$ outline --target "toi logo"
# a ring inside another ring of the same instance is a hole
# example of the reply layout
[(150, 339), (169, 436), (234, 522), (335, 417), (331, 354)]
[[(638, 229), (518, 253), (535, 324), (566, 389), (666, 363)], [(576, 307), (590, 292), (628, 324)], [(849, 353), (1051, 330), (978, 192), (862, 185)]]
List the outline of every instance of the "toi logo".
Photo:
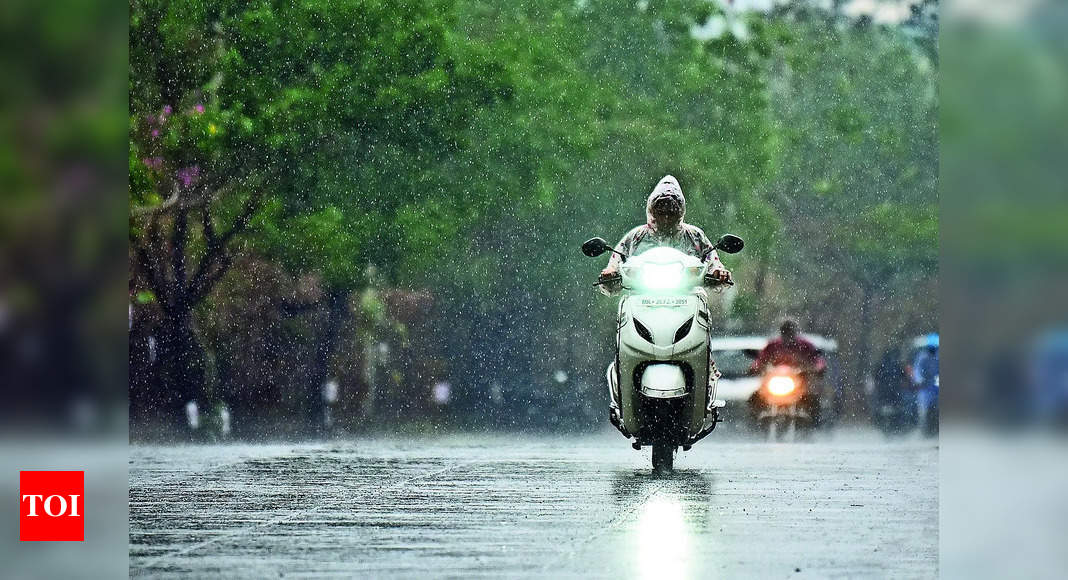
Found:
[(20, 471), (20, 541), (84, 541), (84, 471)]

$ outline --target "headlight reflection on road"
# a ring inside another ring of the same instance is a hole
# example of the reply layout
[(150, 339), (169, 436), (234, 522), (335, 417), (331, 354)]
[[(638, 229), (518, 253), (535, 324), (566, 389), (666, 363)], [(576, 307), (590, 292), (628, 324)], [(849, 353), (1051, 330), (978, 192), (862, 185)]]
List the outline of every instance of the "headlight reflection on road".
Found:
[(674, 498), (656, 494), (647, 500), (640, 510), (636, 525), (637, 555), (637, 577), (643, 579), (660, 579), (689, 578), (691, 559), (691, 543), (690, 532), (685, 521), (682, 504)]

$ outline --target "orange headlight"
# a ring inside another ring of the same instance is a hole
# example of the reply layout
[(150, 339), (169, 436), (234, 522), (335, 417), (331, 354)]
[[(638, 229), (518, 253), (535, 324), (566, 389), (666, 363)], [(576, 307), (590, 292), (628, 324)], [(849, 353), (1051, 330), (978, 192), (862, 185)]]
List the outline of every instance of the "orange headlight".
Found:
[(796, 384), (793, 378), (784, 376), (776, 376), (769, 379), (767, 385), (768, 390), (772, 395), (779, 396), (787, 395), (793, 392), (796, 388)]

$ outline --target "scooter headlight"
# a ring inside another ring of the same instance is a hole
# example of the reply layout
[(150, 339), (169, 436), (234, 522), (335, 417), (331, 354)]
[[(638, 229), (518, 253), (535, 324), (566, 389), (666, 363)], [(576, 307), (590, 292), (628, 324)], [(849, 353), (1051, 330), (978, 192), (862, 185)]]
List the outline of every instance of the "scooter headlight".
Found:
[(683, 281), (684, 269), (682, 263), (660, 264), (649, 263), (642, 266), (642, 271), (641, 278), (643, 286), (650, 289), (672, 289), (680, 287)]
[(772, 395), (779, 396), (787, 395), (793, 392), (796, 388), (796, 384), (793, 378), (784, 376), (776, 376), (770, 378), (768, 382), (768, 390)]

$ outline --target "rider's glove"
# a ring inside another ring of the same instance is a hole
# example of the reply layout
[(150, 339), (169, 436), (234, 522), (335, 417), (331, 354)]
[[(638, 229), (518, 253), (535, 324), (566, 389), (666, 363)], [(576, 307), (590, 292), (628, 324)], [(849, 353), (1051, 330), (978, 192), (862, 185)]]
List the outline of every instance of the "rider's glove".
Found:
[(730, 271), (722, 268), (717, 268), (707, 272), (704, 277), (704, 284), (712, 286), (723, 284), (730, 284), (733, 280)]
[(622, 283), (621, 276), (617, 270), (608, 268), (605, 268), (600, 274), (598, 280), (607, 291), (612, 292), (619, 291), (622, 287)]

